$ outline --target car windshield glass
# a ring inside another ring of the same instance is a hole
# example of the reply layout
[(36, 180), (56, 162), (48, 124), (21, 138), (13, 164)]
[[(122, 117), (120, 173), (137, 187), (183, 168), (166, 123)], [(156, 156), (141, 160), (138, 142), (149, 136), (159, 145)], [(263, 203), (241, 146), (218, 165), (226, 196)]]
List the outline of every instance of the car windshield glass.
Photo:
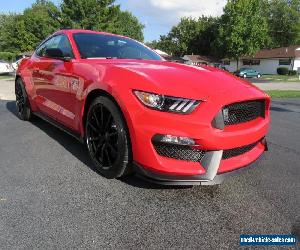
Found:
[(139, 43), (133, 40), (121, 37), (110, 35), (87, 33), (75, 33), (73, 36), (77, 46), (82, 58), (91, 58), (122, 59), (132, 59), (155, 60), (163, 60), (158, 54)]

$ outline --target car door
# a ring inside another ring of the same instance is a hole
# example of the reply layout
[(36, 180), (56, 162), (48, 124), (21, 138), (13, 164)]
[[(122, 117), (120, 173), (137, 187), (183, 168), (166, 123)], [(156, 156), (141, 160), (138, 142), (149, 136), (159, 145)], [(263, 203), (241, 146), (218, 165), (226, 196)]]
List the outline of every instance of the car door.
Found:
[(71, 58), (66, 61), (60, 61), (56, 66), (53, 71), (54, 77), (51, 83), (53, 87), (53, 94), (52, 101), (59, 107), (59, 111), (57, 115), (57, 120), (64, 125), (73, 130), (78, 130), (78, 123), (76, 115), (78, 112), (77, 108), (78, 108), (77, 94), (79, 87), (80, 79), (76, 72), (74, 65), (76, 64), (74, 57), (73, 50), (68, 38), (65, 34), (59, 37), (59, 40), (56, 47), (63, 52), (64, 56)]
[[(72, 48), (67, 36), (62, 34), (52, 37), (47, 41), (38, 49), (34, 58), (34, 63), (32, 76), (36, 93), (35, 101), (40, 111), (53, 119), (74, 130), (76, 126), (74, 121), (75, 117), (74, 106), (74, 99), (76, 95), (74, 93), (74, 87), (78, 82), (77, 78), (73, 76), (72, 72), (73, 64), (72, 59), (74, 58)], [(69, 61), (50, 57), (46, 55), (46, 49), (60, 48), (64, 54), (70, 58)]]
[(249, 71), (249, 75), (252, 77), (256, 76), (256, 71), (252, 69)]
[(51, 101), (53, 95), (51, 87), (51, 83), (54, 77), (54, 73), (53, 73), (55, 65), (57, 64), (56, 59), (46, 57), (46, 49), (51, 48), (55, 41), (56, 37), (52, 37), (43, 43), (36, 51), (32, 58), (32, 62), (29, 69), (32, 73), (32, 80), (34, 87), (35, 95), (34, 100), (40, 112), (54, 119), (55, 119), (59, 108), (55, 108), (55, 107)]

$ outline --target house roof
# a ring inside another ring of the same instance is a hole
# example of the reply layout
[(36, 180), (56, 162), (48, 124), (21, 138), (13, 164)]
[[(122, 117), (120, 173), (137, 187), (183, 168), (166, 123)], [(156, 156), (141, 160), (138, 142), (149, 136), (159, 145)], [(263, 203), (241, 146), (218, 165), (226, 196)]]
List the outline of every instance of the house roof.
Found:
[(193, 62), (215, 62), (216, 60), (212, 57), (208, 56), (196, 55), (185, 55), (183, 58)]
[(245, 56), (241, 58), (243, 59), (259, 59), (278, 58), (291, 58), (300, 57), (300, 45), (292, 45), (294, 46), (276, 48), (272, 49), (263, 49), (259, 51), (253, 56)]
[(167, 53), (161, 50), (157, 49), (155, 49), (155, 52), (162, 56), (169, 56)]

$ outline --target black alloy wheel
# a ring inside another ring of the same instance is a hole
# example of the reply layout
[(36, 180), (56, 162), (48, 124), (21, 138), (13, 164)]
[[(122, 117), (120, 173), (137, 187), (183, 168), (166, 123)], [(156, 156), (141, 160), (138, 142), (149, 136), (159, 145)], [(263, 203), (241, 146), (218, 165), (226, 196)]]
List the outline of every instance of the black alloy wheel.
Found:
[(86, 120), (86, 142), (90, 157), (92, 159), (97, 171), (101, 174), (108, 178), (118, 178), (129, 172), (129, 165), (131, 157), (130, 154), (131, 150), (130, 149), (129, 138), (126, 126), (122, 115), (119, 109), (114, 102), (107, 97), (100, 96), (93, 101), (89, 109)]
[(16, 103), (17, 113), (18, 117), (22, 120), (28, 121), (32, 117), (32, 113), (30, 107), (27, 94), (22, 80), (20, 79), (22, 78), (18, 78), (15, 83), (15, 87)]

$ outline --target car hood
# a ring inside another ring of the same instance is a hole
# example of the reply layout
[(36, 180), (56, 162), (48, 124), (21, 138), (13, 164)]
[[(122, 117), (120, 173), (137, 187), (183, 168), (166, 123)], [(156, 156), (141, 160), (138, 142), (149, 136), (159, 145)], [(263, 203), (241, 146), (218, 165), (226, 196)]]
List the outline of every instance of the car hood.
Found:
[(132, 79), (131, 88), (136, 89), (174, 96), (205, 100), (213, 97), (217, 98), (221, 95), (223, 99), (225, 98), (239, 100), (261, 98), (266, 96), (263, 92), (250, 83), (240, 79), (225, 71), (211, 67), (205, 66), (201, 67), (163, 61), (123, 60), (118, 60), (112, 64), (114, 68), (116, 68), (127, 71), (139, 77), (129, 77)]

